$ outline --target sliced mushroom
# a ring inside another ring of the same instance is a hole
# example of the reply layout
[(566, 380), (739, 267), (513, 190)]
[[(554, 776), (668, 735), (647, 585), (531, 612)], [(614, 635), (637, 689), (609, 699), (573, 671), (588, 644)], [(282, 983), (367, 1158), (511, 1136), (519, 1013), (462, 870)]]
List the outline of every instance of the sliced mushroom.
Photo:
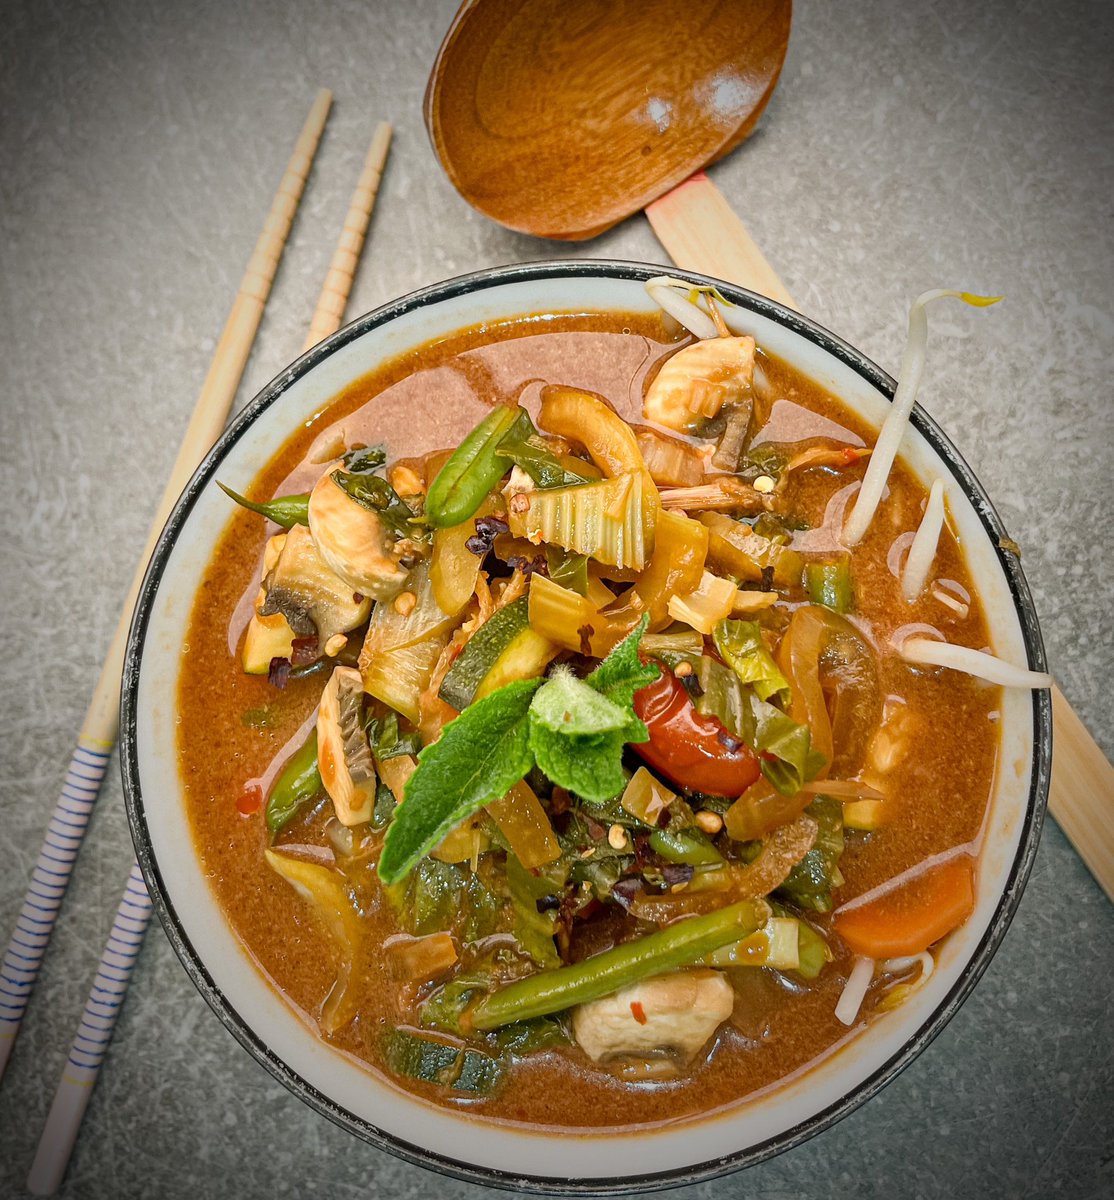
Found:
[(596, 1001), (580, 1005), (573, 1009), (572, 1021), (575, 1040), (594, 1061), (629, 1055), (634, 1057), (670, 1050), (689, 1060), (699, 1051), (733, 1010), (733, 989), (722, 973), (702, 968), (649, 978)]
[(716, 416), (724, 404), (738, 403), (750, 389), (754, 370), (755, 342), (751, 336), (708, 338), (686, 347), (667, 360), (651, 384), (644, 399), (643, 412), (646, 418), (678, 432), (695, 432), (703, 419)]
[(317, 721), (318, 764), (323, 784), (333, 802), (337, 818), (344, 826), (353, 826), (370, 820), (376, 794), (376, 775), (369, 743), (361, 720), (363, 689), (361, 673), (355, 668), (337, 666), (321, 697)]
[(329, 467), (311, 491), (308, 507), (309, 528), (319, 554), (333, 571), (359, 593), (377, 599), (390, 598), (399, 592), (406, 580), (407, 570), (398, 561), (411, 545), (391, 537), (379, 515), (357, 502), (332, 478), (334, 467)]
[[(290, 658), (295, 634), (280, 611), (264, 616), (258, 614), (266, 603), (266, 589), (261, 583), (252, 615), (246, 630), (242, 650), (242, 665), (246, 674), (267, 675), (273, 658)], [(288, 535), (284, 532), (273, 536), (266, 543), (263, 560), (263, 572), (264, 578), (272, 571), (278, 560)]]
[(276, 562), (264, 580), (266, 600), (258, 609), (260, 618), (281, 613), (296, 636), (304, 637), (317, 636), (319, 649), (338, 633), (346, 633), (364, 622), (370, 613), (371, 602), (365, 594), (360, 594), (328, 567), (316, 550), (310, 531), (305, 526), (295, 525), (290, 530)]

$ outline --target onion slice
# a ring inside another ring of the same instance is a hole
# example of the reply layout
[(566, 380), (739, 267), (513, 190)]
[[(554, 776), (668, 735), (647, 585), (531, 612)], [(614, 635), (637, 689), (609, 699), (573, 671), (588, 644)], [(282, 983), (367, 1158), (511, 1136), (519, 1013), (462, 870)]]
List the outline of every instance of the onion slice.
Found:
[(944, 486), (942, 479), (935, 479), (932, 484), (923, 518), (917, 530), (907, 556), (901, 580), (903, 596), (907, 603), (913, 603), (923, 590), (936, 553), (945, 515)]
[(719, 333), (713, 319), (692, 298), (696, 289), (688, 282), (667, 276), (659, 276), (648, 280), (645, 285), (648, 294), (666, 313), (673, 317), (686, 329), (700, 339), (715, 338)]
[(854, 1023), (873, 978), (875, 964), (873, 959), (857, 955), (853, 966), (835, 1009), (835, 1015), (839, 1021), (848, 1026)]
[(989, 653), (929, 638), (909, 637), (897, 647), (900, 656), (908, 662), (918, 665), (948, 667), (1001, 686), (1029, 688), (1051, 688), (1053, 681), (1051, 675), (1017, 667)]
[(884, 421), (853, 510), (843, 531), (843, 543), (849, 547), (857, 545), (867, 531), (883, 495), (888, 477), (907, 426), (923, 371), (927, 338), (926, 304), (944, 297), (958, 298), (973, 306), (984, 307), (997, 302), (1002, 297), (985, 297), (954, 290), (938, 289), (923, 293), (914, 302), (910, 310), (908, 334), (899, 374), (899, 380), (891, 408)]

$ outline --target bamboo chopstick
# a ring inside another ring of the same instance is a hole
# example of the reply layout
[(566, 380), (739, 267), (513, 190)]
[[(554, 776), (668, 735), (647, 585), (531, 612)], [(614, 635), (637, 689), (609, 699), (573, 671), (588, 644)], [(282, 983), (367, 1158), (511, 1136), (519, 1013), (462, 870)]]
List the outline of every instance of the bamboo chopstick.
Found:
[(382, 121), (376, 129), (345, 219), (341, 235), (331, 261), (303, 348), (306, 352), (339, 328), (344, 314), (375, 202), (392, 135), (392, 126)]
[(118, 732), (120, 679), (130, 620), (151, 553), (174, 504), (198, 464), (225, 425), (332, 101), (332, 93), (323, 88), (315, 99), (281, 181), (247, 268), (157, 509), (87, 711), (57, 804), (53, 812), (11, 942), (0, 967), (0, 1078), (4, 1070), (23, 1017)]
[[(789, 293), (714, 183), (702, 172), (648, 206), (645, 211), (656, 236), (678, 266), (723, 278), (797, 309)], [(1054, 747), (1048, 809), (1108, 897), (1114, 902), (1114, 769), (1059, 689), (1052, 686)]]
[[(134, 861), (63, 1073), (50, 1108), (27, 1182), (28, 1190), (36, 1195), (49, 1195), (56, 1191), (64, 1176), (93, 1087), (96, 1083), (153, 908), (138, 863)], [(390, 125), (379, 125), (346, 219), (335, 255), (310, 327), (324, 329), (324, 336), (340, 327), (377, 191), (391, 131)], [(314, 339), (304, 348), (309, 349), (320, 339)], [(344, 256), (340, 269), (337, 264), (343, 250)]]

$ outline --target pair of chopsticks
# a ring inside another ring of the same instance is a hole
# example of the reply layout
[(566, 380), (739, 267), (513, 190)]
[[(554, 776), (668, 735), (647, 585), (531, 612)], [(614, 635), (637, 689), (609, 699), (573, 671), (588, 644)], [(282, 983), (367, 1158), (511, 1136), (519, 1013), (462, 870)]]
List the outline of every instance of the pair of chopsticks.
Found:
[[(151, 554), (174, 504), (194, 470), (223, 429), (232, 406), (332, 104), (332, 92), (323, 88), (316, 96), (269, 211), (217, 347), (156, 514), (81, 729), (8, 950), (0, 964), (0, 1079), (18, 1032), (118, 733), (120, 684), (129, 624)], [(98, 1076), (151, 913), (151, 905), (138, 864), (134, 862), (26, 1184), (31, 1192), (42, 1195), (54, 1193), (63, 1178), (89, 1097)], [(391, 126), (380, 123), (374, 135), (302, 349), (307, 350), (340, 327), (370, 219), (391, 138)]]

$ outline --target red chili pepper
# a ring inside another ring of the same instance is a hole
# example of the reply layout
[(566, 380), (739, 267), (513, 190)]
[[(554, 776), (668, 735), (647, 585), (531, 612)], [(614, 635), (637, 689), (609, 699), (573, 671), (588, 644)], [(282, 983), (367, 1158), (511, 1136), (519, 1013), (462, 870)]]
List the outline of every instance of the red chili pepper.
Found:
[(263, 807), (263, 790), (258, 784), (247, 784), (236, 803), (237, 810), (244, 816), (252, 815)]
[(631, 746), (650, 765), (676, 785), (700, 792), (731, 797), (738, 796), (758, 778), (760, 771), (757, 757), (751, 748), (728, 733), (716, 718), (698, 713), (682, 683), (664, 666), (659, 679), (634, 695), (634, 711), (647, 725), (651, 741)]
[(641, 1025), (647, 1024), (647, 1018), (642, 1003), (637, 1001), (630, 1002), (630, 1010), (636, 1022)]

